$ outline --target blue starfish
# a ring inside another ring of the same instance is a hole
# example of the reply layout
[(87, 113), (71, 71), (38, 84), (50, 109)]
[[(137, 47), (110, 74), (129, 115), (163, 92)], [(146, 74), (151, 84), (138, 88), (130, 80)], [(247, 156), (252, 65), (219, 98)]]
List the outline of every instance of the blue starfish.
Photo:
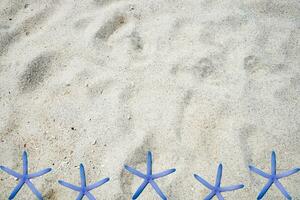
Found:
[(283, 186), (279, 181), (279, 179), (289, 176), (296, 173), (300, 171), (300, 168), (296, 168), (279, 174), (277, 174), (276, 169), (276, 155), (274, 151), (272, 151), (271, 162), (271, 174), (268, 174), (250, 165), (249, 168), (251, 171), (265, 178), (269, 179), (268, 183), (264, 186), (262, 190), (259, 194), (257, 198), (258, 200), (263, 198), (263, 197), (271, 186), (274, 183), (281, 192), (286, 198), (290, 200), (292, 198), (288, 193)]
[(240, 189), (244, 187), (244, 185), (240, 184), (241, 185), (236, 185), (224, 187), (219, 186), (221, 185), (222, 171), (222, 165), (221, 163), (218, 167), (217, 175), (216, 177), (215, 186), (212, 185), (199, 176), (195, 174), (194, 175), (195, 178), (201, 183), (209, 189), (211, 190), (211, 193), (207, 196), (206, 196), (204, 200), (209, 200), (213, 198), (215, 196), (217, 196), (219, 200), (224, 200), (223, 195), (222, 197), (221, 192), (226, 192)]
[(144, 181), (139, 187), (135, 193), (132, 198), (133, 200), (137, 199), (147, 185), (150, 183), (151, 185), (158, 194), (163, 200), (167, 200), (167, 198), (163, 193), (155, 182), (154, 180), (168, 175), (176, 171), (176, 169), (170, 169), (159, 173), (153, 174), (152, 171), (152, 155), (150, 151), (149, 151), (147, 155), (147, 173), (145, 174), (141, 173), (141, 172), (126, 165), (125, 164), (125, 169), (129, 171), (131, 173), (143, 179), (144, 179)]
[(87, 186), (86, 183), (86, 179), (85, 170), (83, 164), (80, 164), (80, 169), (81, 185), (80, 187), (63, 181), (61, 180), (57, 181), (60, 182), (58, 183), (66, 187), (75, 191), (79, 192), (79, 194), (76, 199), (77, 200), (81, 200), (85, 196), (90, 200), (96, 200), (94, 196), (90, 193), (90, 191), (98, 187), (99, 187), (109, 181), (109, 178), (105, 178), (93, 184)]
[(22, 156), (23, 162), (23, 174), (21, 174), (10, 169), (6, 167), (2, 166), (0, 166), (0, 169), (11, 175), (15, 177), (19, 180), (19, 182), (10, 195), (8, 199), (11, 200), (15, 197), (24, 184), (26, 184), (37, 197), (40, 200), (44, 199), (43, 198), (42, 195), (36, 188), (30, 180), (31, 179), (41, 176), (51, 171), (51, 168), (47, 168), (38, 172), (30, 174), (28, 172), (28, 159), (26, 151), (24, 151)]

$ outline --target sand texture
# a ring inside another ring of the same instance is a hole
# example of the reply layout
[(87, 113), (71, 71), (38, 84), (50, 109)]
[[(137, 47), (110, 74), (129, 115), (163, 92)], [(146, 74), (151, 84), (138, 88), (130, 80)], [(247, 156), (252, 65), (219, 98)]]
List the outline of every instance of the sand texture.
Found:
[[(202, 199), (210, 192), (193, 178), (195, 172), (210, 182), (214, 182), (218, 164), (222, 163), (224, 167), (223, 180), (224, 186), (241, 183), (245, 184), (245, 189), (223, 194), (226, 199), (242, 200), (255, 199), (267, 180), (249, 172), (247, 166), (251, 164), (269, 172), (271, 151), (277, 151), (278, 171), (289, 170), (300, 165), (300, 2), (295, 0), (101, 0), (0, 0), (0, 164), (21, 172), (22, 167), (21, 156), (24, 150), (28, 151), (31, 172), (51, 166), (55, 171), (32, 181), (43, 194), (46, 200), (74, 200), (78, 194), (59, 185), (56, 180), (61, 179), (75, 184), (79, 183), (79, 164), (84, 163), (89, 183), (108, 177), (112, 180), (92, 192), (97, 199), (114, 200), (128, 200), (143, 181), (125, 171), (123, 165), (127, 164), (143, 171), (146, 167), (146, 154), (149, 149), (153, 152), (154, 172), (159, 172), (174, 167), (178, 170), (173, 174), (158, 180), (158, 184), (170, 200), (191, 200)], [(6, 200), (18, 181), (0, 171), (0, 200)], [(300, 199), (300, 174), (296, 174), (281, 181), (294, 199)], [(285, 199), (274, 185), (263, 199), (270, 200)], [(36, 197), (24, 186), (15, 200), (30, 200)], [(154, 200), (159, 198), (151, 187), (147, 187), (139, 199)]]

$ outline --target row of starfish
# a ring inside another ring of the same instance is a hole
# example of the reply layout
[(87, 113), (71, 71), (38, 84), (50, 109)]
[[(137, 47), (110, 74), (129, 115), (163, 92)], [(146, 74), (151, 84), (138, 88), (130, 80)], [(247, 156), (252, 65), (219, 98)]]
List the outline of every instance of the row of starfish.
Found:
[[(150, 184), (157, 193), (163, 200), (167, 200), (167, 198), (158, 186), (155, 181), (157, 179), (168, 175), (176, 171), (176, 169), (171, 169), (158, 173), (153, 174), (152, 169), (152, 156), (151, 152), (148, 152), (147, 157), (147, 171), (145, 174), (131, 167), (125, 165), (125, 169), (131, 173), (143, 179), (143, 182), (136, 191), (131, 199), (137, 199), (148, 184)], [(23, 161), (23, 173), (21, 174), (1, 165), (0, 169), (13, 176), (19, 180), (19, 182), (12, 192), (8, 199), (10, 200), (14, 199), (17, 194), (24, 184), (26, 184), (36, 196), (39, 200), (43, 200), (42, 194), (39, 192), (31, 181), (31, 179), (44, 175), (51, 171), (51, 168), (48, 168), (35, 173), (28, 173), (28, 161), (27, 154), (28, 153), (24, 152), (22, 157)], [(269, 180), (268, 181), (259, 194), (257, 199), (262, 199), (267, 192), (270, 187), (274, 183), (284, 196), (288, 199), (293, 199), (279, 181), (279, 179), (289, 176), (296, 173), (300, 171), (300, 168), (296, 168), (282, 173), (276, 173), (276, 156), (273, 150), (271, 158), (271, 174), (266, 173), (250, 165), (249, 168), (251, 171)], [(79, 192), (79, 194), (75, 200), (81, 200), (85, 196), (90, 200), (97, 200), (91, 193), (91, 189), (92, 190), (104, 184), (109, 181), (109, 178), (105, 178), (91, 185), (87, 185), (85, 171), (84, 166), (80, 163), (80, 171), (81, 185), (77, 186), (59, 179), (58, 183), (72, 190)], [(245, 186), (241, 184), (223, 187), (221, 187), (222, 170), (223, 168), (221, 163), (218, 168), (217, 173), (215, 184), (213, 185), (209, 183), (205, 180), (199, 176), (195, 174), (194, 177), (201, 183), (211, 191), (203, 200), (209, 200), (216, 196), (220, 200), (224, 199), (221, 193), (240, 189)]]

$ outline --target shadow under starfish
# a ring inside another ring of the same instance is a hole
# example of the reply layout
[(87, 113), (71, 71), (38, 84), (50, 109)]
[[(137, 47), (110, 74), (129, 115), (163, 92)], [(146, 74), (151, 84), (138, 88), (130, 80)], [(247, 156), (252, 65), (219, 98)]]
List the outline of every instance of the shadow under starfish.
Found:
[(58, 181), (59, 183), (60, 184), (72, 190), (79, 192), (79, 194), (76, 199), (77, 200), (81, 200), (85, 196), (90, 200), (96, 200), (96, 198), (89, 192), (92, 190), (98, 187), (99, 187), (109, 181), (109, 178), (105, 178), (93, 184), (87, 186), (86, 182), (86, 178), (85, 171), (83, 164), (80, 164), (80, 172), (81, 182), (81, 186), (76, 186), (70, 183), (60, 180)]
[(27, 153), (28, 152), (24, 151), (22, 156), (23, 164), (23, 174), (21, 174), (10, 169), (6, 167), (2, 166), (0, 166), (0, 169), (13, 176), (19, 180), (19, 182), (10, 195), (8, 199), (10, 200), (14, 199), (17, 194), (25, 183), (36, 196), (39, 200), (43, 200), (42, 194), (39, 192), (30, 180), (31, 179), (36, 178), (45, 174), (46, 174), (51, 171), (51, 168), (47, 168), (38, 172), (30, 174), (28, 172), (28, 158)]
[(132, 198), (134, 200), (138, 198), (139, 196), (149, 183), (150, 183), (153, 188), (157, 193), (163, 200), (167, 200), (167, 198), (160, 189), (154, 180), (168, 175), (176, 171), (176, 169), (170, 169), (159, 173), (153, 174), (152, 171), (152, 153), (149, 151), (147, 155), (147, 172), (148, 173), (144, 174), (141, 172), (126, 165), (125, 164), (125, 169), (129, 171), (131, 173), (143, 179), (144, 179), (143, 183), (141, 184), (135, 193)]
[(224, 187), (221, 187), (222, 171), (223, 167), (221, 163), (218, 168), (215, 184), (214, 186), (209, 183), (199, 176), (195, 174), (194, 175), (195, 178), (206, 187), (211, 190), (211, 193), (207, 196), (206, 196), (204, 200), (209, 200), (213, 198), (215, 196), (217, 196), (219, 200), (224, 200), (224, 197), (220, 194), (223, 192), (233, 191), (236, 190), (240, 189), (244, 187), (244, 185), (240, 184), (241, 185), (236, 185)]
[(279, 181), (279, 179), (292, 175), (300, 171), (300, 168), (296, 168), (282, 173), (277, 174), (276, 165), (276, 155), (274, 151), (272, 151), (271, 160), (271, 174), (268, 174), (250, 165), (249, 167), (250, 171), (251, 171), (263, 177), (268, 179), (268, 181), (259, 194), (257, 198), (258, 200), (263, 198), (265, 194), (266, 194), (268, 190), (272, 185), (274, 183), (275, 185), (287, 199), (291, 200), (292, 198), (283, 186)]

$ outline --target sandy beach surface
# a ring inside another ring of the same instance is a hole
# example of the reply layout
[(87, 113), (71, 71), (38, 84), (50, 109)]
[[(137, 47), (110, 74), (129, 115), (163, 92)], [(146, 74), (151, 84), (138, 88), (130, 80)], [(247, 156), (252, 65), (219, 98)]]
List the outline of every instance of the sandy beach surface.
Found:
[[(18, 171), (22, 170), (21, 156), (24, 150), (28, 151), (30, 171), (34, 172), (47, 167), (53, 167), (53, 172), (32, 181), (43, 194), (46, 200), (74, 200), (78, 194), (59, 185), (56, 180), (61, 179), (76, 184), (80, 183), (79, 164), (83, 163), (86, 169), (88, 182), (92, 183), (106, 177), (112, 178), (109, 182), (92, 192), (97, 199), (116, 200), (128, 200), (143, 181), (124, 170), (123, 165), (127, 164), (142, 171), (146, 170), (146, 154), (150, 149), (153, 153), (153, 171), (158, 172), (175, 167), (177, 172), (156, 181), (169, 200), (191, 200), (202, 199), (210, 192), (193, 177), (194, 172), (213, 184), (218, 164), (222, 163), (224, 168), (222, 182), (224, 186), (243, 183), (246, 188), (222, 194), (226, 199), (245, 200), (255, 199), (268, 180), (249, 172), (248, 165), (252, 164), (265, 171), (270, 171), (271, 150), (277, 151), (278, 171), (289, 170), (300, 165), (300, 1), (293, 0), (108, 0), (0, 0), (0, 164)], [(7, 199), (18, 180), (0, 171), (0, 200)], [(296, 174), (281, 181), (294, 199), (300, 199), (300, 174)], [(148, 186), (138, 199), (154, 200), (159, 198), (152, 188)], [(36, 199), (28, 188), (24, 187), (15, 199), (25, 200)], [(274, 185), (263, 199), (285, 199)]]

